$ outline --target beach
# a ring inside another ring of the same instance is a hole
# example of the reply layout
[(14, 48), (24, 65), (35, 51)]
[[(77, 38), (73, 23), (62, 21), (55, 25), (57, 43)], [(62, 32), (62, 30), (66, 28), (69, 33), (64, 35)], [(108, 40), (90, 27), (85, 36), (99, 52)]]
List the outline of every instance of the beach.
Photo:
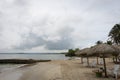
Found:
[[(21, 67), (3, 72), (0, 73), (0, 80), (116, 80), (112, 77), (107, 78), (101, 77), (103, 78), (98, 78), (96, 77), (94, 72), (92, 72), (93, 70), (98, 68), (99, 67), (95, 68), (92, 68), (83, 66), (83, 63), (82, 65), (79, 59), (72, 59), (70, 60), (54, 60), (47, 62), (41, 62), (31, 65), (32, 64), (25, 66), (25, 65)], [(113, 63), (112, 64), (108, 58), (107, 61), (108, 67), (112, 67), (113, 66), (109, 66), (112, 65)], [(103, 66), (101, 65), (100, 65), (98, 66)]]

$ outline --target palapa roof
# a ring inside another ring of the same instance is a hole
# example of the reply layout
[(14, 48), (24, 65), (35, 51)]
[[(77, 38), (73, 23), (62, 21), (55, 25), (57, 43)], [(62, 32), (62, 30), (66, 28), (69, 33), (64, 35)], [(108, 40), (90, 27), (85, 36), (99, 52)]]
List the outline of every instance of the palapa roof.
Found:
[(78, 56), (79, 56), (79, 55), (81, 51), (82, 50), (79, 50), (75, 52), (75, 55)]
[(81, 50), (80, 50), (75, 53), (77, 56), (83, 56), (83, 57), (87, 56), (90, 52), (90, 48), (85, 48)]
[(92, 54), (110, 54), (117, 53), (117, 50), (116, 49), (112, 47), (112, 45), (107, 44), (104, 43), (96, 45), (91, 48), (92, 52)]
[(101, 44), (100, 44), (93, 46), (90, 48), (85, 48), (76, 52), (76, 54), (75, 52), (76, 56), (84, 56), (82, 57), (89, 56), (99, 56), (101, 54), (109, 55), (110, 54), (119, 54), (120, 52), (120, 46), (118, 45), (111, 45), (103, 43)]
[(118, 52), (116, 53), (120, 53), (120, 45), (112, 45), (112, 49), (113, 48)]

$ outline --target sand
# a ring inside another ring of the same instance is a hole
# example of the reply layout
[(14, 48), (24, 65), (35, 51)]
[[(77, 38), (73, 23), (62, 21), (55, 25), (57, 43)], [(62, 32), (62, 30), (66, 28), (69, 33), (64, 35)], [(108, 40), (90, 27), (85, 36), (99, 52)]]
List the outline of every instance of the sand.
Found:
[[(84, 65), (80, 63), (80, 60), (72, 59), (74, 60), (56, 60), (48, 62), (41, 62), (34, 65), (29, 66), (25, 67), (18, 68), (11, 71), (6, 72), (2, 73), (0, 73), (0, 80), (115, 80), (115, 79), (111, 77), (107, 78), (96, 78), (95, 73), (91, 71), (98, 68), (93, 68), (82, 66)], [(109, 65), (113, 64), (110, 62), (109, 62), (108, 64)], [(101, 66), (103, 65), (98, 65)], [(109, 61), (109, 59), (107, 60)], [(107, 66), (109, 67), (111, 66)]]

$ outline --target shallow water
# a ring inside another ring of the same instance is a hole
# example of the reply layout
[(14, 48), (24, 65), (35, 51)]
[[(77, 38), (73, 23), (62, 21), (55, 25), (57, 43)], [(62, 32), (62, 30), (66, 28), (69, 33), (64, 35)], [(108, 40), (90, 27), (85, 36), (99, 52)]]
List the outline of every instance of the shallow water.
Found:
[(25, 64), (0, 64), (0, 72), (3, 72), (11, 70), (16, 69), (24, 65)]

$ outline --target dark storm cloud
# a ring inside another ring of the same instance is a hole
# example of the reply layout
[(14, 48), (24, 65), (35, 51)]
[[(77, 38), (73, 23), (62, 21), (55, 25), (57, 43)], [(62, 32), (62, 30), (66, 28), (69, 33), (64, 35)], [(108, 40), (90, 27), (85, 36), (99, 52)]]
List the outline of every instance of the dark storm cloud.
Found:
[(73, 47), (72, 40), (72, 38), (67, 37), (65, 38), (64, 38), (55, 42), (47, 41), (45, 48), (49, 49), (50, 50), (62, 50), (69, 49)]
[(53, 50), (62, 50), (66, 49), (73, 48), (74, 44), (73, 46), (73, 41), (71, 40), (73, 40), (71, 35), (73, 31), (73, 28), (67, 27), (63, 27), (65, 28), (60, 29), (58, 32), (61, 38), (60, 40), (53, 42), (48, 41), (46, 46), (44, 46), (48, 49)]
[(59, 35), (57, 35), (61, 38), (58, 40), (45, 40), (48, 39), (49, 36), (45, 35), (44, 36), (40, 36), (34, 33), (30, 32), (26, 38), (26, 36), (24, 37), (23, 35), (23, 39), (24, 39), (20, 44), (19, 46), (16, 46), (13, 48), (18, 49), (23, 49), (21, 50), (31, 49), (36, 47), (43, 46), (47, 49), (50, 50), (62, 50), (72, 48), (73, 44), (72, 43), (72, 39), (71, 34), (73, 31), (73, 29), (69, 27), (63, 27), (65, 28), (61, 28), (58, 32)]
[(37, 35), (31, 32), (30, 32), (27, 37), (25, 36), (21, 36), (23, 37), (23, 41), (21, 42), (19, 46), (15, 46), (16, 49), (23, 49), (21, 50), (27, 49), (31, 49), (31, 48), (39, 46), (44, 45), (45, 41), (41, 36), (37, 36)]

